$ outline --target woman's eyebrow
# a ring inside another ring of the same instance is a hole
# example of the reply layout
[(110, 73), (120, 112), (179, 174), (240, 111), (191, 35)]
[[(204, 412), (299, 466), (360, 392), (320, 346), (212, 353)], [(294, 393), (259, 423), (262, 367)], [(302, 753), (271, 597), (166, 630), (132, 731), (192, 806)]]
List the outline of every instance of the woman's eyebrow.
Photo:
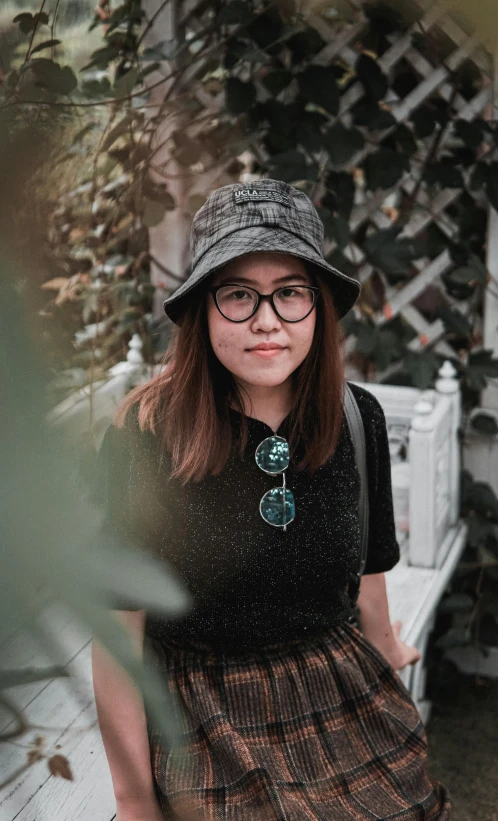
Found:
[[(223, 284), (226, 281), (236, 281), (237, 283), (242, 282), (246, 283), (249, 285), (253, 284), (258, 284), (257, 281), (246, 277), (227, 274), (223, 276), (219, 282), (219, 284)], [(294, 281), (299, 280), (307, 283), (309, 278), (299, 273), (295, 274), (291, 274), (280, 277), (274, 280), (274, 283), (286, 282), (290, 280)]]

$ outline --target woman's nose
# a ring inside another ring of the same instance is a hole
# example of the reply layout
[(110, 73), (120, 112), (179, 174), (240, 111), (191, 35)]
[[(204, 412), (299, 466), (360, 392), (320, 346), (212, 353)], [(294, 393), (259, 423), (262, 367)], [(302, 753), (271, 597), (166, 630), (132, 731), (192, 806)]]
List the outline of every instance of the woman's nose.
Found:
[(276, 313), (270, 300), (264, 300), (262, 299), (253, 317), (253, 321), (257, 323), (259, 327), (271, 328), (280, 326), (281, 321)]

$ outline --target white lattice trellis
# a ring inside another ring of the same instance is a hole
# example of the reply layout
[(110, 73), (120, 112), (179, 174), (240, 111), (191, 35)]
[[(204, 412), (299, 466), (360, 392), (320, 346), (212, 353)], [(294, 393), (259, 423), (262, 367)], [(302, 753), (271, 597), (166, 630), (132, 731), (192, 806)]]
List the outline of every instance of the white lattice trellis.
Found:
[[(444, 2), (432, 6), (425, 0), (417, 0), (418, 18), (403, 34), (389, 35), (391, 46), (378, 59), (379, 66), (389, 76), (403, 60), (417, 73), (420, 83), (401, 100), (390, 87), (383, 105), (389, 109), (398, 124), (409, 125), (409, 117), (430, 98), (436, 95), (451, 105), (454, 116), (469, 122), (478, 117), (489, 120), (493, 107), (493, 58), (481, 45), (475, 33), (465, 31), (452, 18)], [(395, 205), (399, 197), (412, 194), (417, 183), (408, 171), (392, 188), (365, 192), (360, 184), (357, 188), (354, 208), (349, 221), (352, 240), (342, 252), (357, 268), (360, 281), (366, 283), (375, 270), (383, 282), (386, 299), (383, 310), (373, 317), (378, 327), (399, 314), (415, 334), (407, 347), (415, 352), (429, 346), (444, 357), (455, 357), (455, 352), (444, 338), (445, 327), (440, 318), (430, 322), (414, 304), (428, 286), (439, 287), (447, 304), (466, 315), (473, 310), (472, 299), (467, 302), (457, 301), (443, 288), (441, 277), (455, 266), (447, 249), (432, 258), (418, 259), (413, 265), (413, 275), (400, 286), (392, 286), (382, 272), (374, 268), (354, 238), (359, 229), (368, 225), (378, 230), (392, 225), (388, 206)], [(325, 41), (325, 45), (312, 61), (317, 65), (326, 66), (337, 60), (353, 69), (359, 53), (361, 39), (371, 23), (359, 7), (354, 22), (335, 28), (321, 16), (307, 14), (307, 21)], [(447, 209), (457, 203), (462, 194), (462, 189), (448, 188), (439, 191), (430, 201), (426, 185), (417, 186), (414, 208), (400, 238), (415, 239), (432, 224), (451, 241), (459, 230)], [(215, 166), (205, 156), (198, 172), (190, 175), (184, 190), (184, 201), (193, 193), (206, 195), (212, 188), (235, 180), (226, 163)], [(451, 74), (469, 60), (482, 75), (482, 85), (471, 99), (466, 99), (454, 87)], [(433, 65), (413, 43), (412, 35), (421, 32), (445, 38), (446, 48), (438, 65)], [(359, 80), (342, 93), (338, 116), (330, 119), (330, 125), (339, 120), (346, 127), (351, 125), (353, 106), (364, 96), (364, 87)], [(224, 110), (224, 94), (221, 89), (213, 94), (197, 82), (194, 89), (197, 101), (214, 120)], [(497, 348), (498, 300), (490, 296), (486, 300), (486, 316), (484, 322), (485, 346)], [(371, 153), (375, 151), (395, 126), (376, 133), (350, 161), (346, 169), (352, 171)], [(180, 20), (189, 16), (189, 25), (194, 32), (202, 25), (195, 13), (196, 3), (178, 3)], [(496, 267), (493, 237), (498, 231), (496, 216), (491, 208), (488, 265), (491, 270)], [(431, 140), (422, 141), (411, 162), (423, 164), (430, 150)], [(187, 73), (191, 82), (203, 76), (207, 66), (198, 60)], [(179, 242), (185, 248), (185, 238), (176, 233), (167, 240), (171, 248), (165, 252), (170, 258)], [(251, 144), (250, 153), (263, 162), (267, 157), (261, 144)], [(204, 126), (195, 121), (185, 129), (194, 138)], [(256, 80), (259, 96), (263, 101), (271, 96), (262, 83)], [(400, 366), (396, 364), (376, 376), (377, 380), (385, 379)], [(157, 277), (169, 290), (177, 286), (160, 272)], [(156, 254), (166, 266), (180, 274), (176, 266), (168, 264), (163, 246), (161, 255)], [(443, 150), (451, 133), (448, 128), (438, 145)], [(333, 252), (337, 244), (328, 241), (325, 250), (326, 254)], [(347, 342), (348, 352), (354, 349), (355, 339), (350, 337)], [(463, 172), (466, 182), (475, 167), (471, 166)], [(494, 151), (489, 151), (484, 162), (494, 158)]]

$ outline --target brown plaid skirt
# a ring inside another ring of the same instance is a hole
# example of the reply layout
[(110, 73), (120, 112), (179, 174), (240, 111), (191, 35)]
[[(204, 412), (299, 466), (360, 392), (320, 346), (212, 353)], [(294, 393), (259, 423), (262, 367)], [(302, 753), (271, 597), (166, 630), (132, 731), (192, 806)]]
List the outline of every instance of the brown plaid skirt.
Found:
[(405, 685), (380, 652), (351, 624), (344, 622), (312, 637), (234, 655), (216, 653), (204, 645), (151, 641), (158, 667), (176, 698), (183, 733), (182, 747), (168, 749), (148, 722), (151, 759), (157, 797), (166, 819), (232, 821), (366, 821), (393, 819), (407, 821), (447, 821), (453, 803), (447, 789), (439, 782), (430, 780), (427, 771), (428, 743), (424, 725)]

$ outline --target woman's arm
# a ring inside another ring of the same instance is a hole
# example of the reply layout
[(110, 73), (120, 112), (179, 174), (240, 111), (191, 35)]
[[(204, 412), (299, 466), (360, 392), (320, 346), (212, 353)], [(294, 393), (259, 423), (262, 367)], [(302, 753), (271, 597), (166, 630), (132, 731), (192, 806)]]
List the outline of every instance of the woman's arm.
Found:
[[(127, 820), (147, 818), (151, 821), (163, 818), (155, 794), (150, 759), (150, 751), (143, 699), (121, 666), (113, 659), (94, 637), (92, 649), (92, 663), (93, 683), (99, 724), (112, 779), (118, 814), (117, 819)], [(143, 658), (143, 644), (146, 614), (145, 610), (133, 611), (112, 611), (115, 616), (129, 632), (134, 642), (138, 656)]]
[(400, 622), (396, 622), (394, 632), (390, 620), (385, 578), (385, 573), (362, 575), (357, 603), (360, 612), (359, 619), (360, 628), (363, 634), (382, 654), (396, 671), (409, 664), (413, 664), (421, 658), (421, 654), (416, 648), (407, 646), (399, 638)]

